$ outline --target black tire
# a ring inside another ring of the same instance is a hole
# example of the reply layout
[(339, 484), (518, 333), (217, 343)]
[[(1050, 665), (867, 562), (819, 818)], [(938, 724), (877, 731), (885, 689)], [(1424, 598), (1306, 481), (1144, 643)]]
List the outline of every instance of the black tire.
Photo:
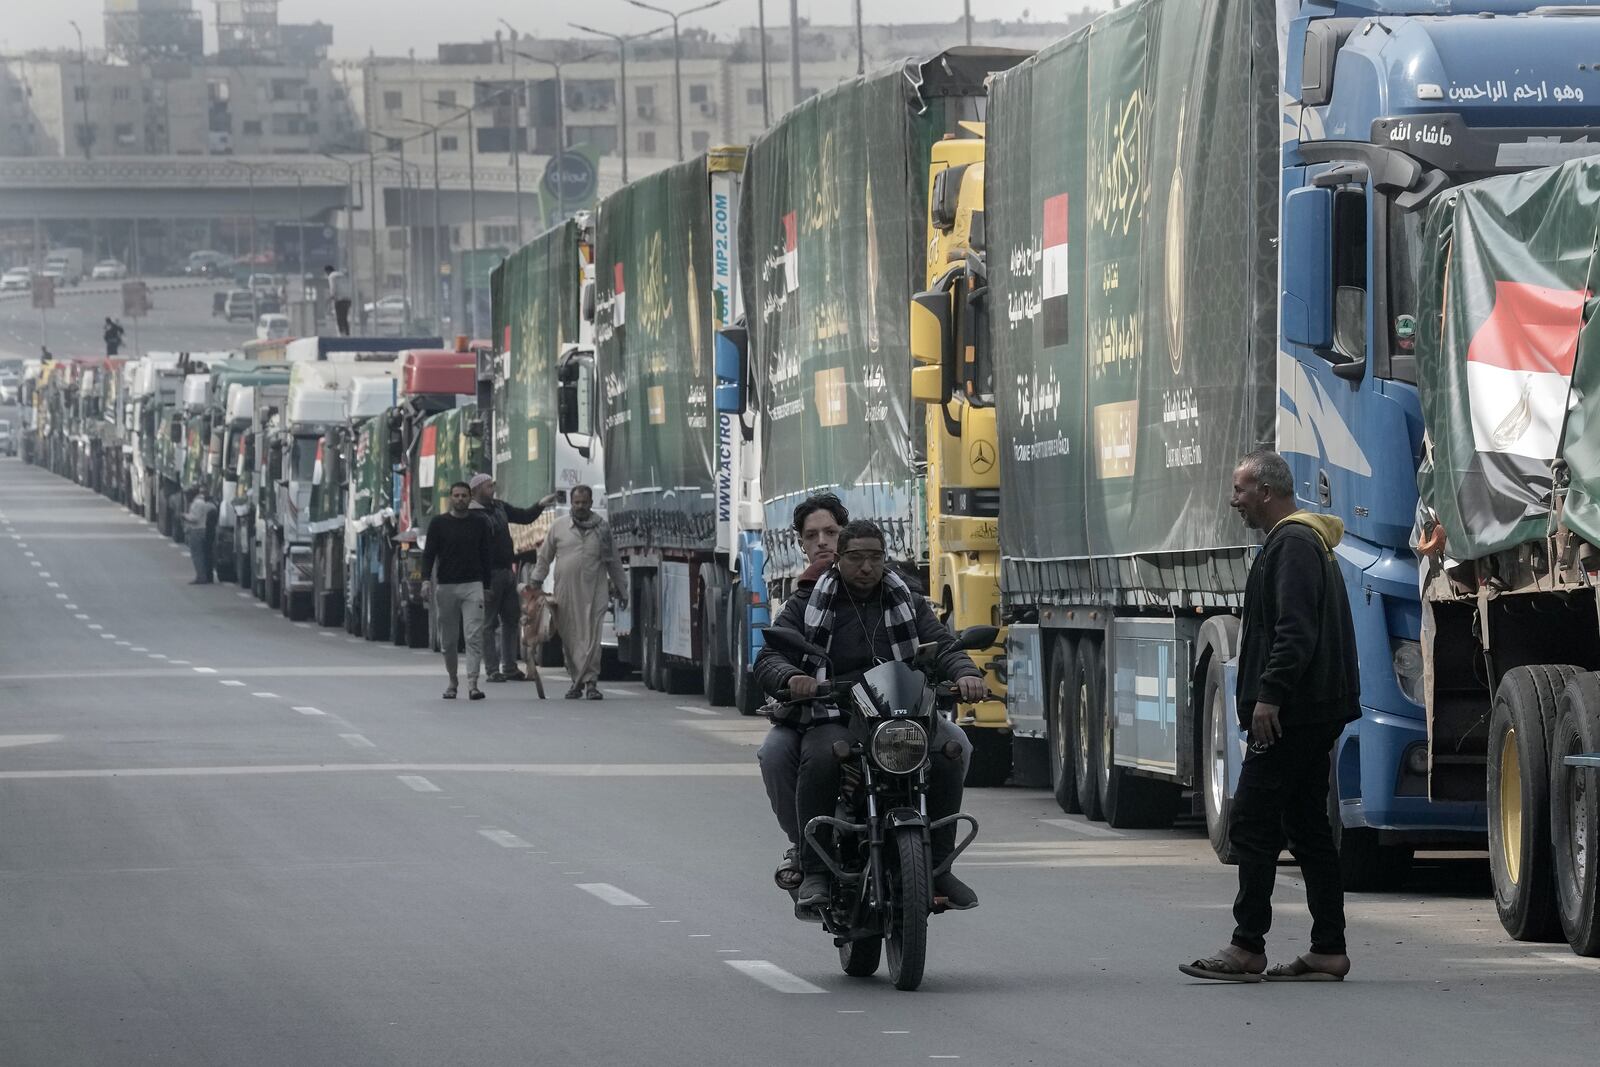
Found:
[(1487, 777), (1489, 857), (1496, 906), (1502, 926), (1514, 939), (1525, 941), (1553, 941), (1561, 938), (1556, 909), (1550, 837), (1548, 738), (1552, 732), (1559, 696), (1577, 670), (1573, 667), (1542, 665), (1512, 668), (1501, 679), (1490, 714)]
[(964, 730), (972, 746), (972, 753), (965, 781), (966, 787), (989, 788), (1004, 786), (1011, 773), (1012, 749), (1011, 732), (1004, 728), (973, 726)]
[(325, 591), (322, 597), (322, 604), (324, 620), (321, 625), (329, 627), (337, 627), (343, 624), (345, 615), (343, 593), (337, 590)]
[(646, 609), (643, 626), (643, 672), (646, 688), (653, 691), (662, 692), (666, 689), (666, 671), (664, 667), (661, 645), (661, 637), (658, 626), (657, 583), (654, 576), (649, 576), (644, 579)]
[(1222, 660), (1218, 654), (1213, 653), (1208, 662), (1203, 693), (1203, 732), (1201, 740), (1201, 792), (1209, 841), (1218, 859), (1225, 864), (1237, 863), (1231, 848), (1230, 823), (1233, 797), (1229, 790), (1227, 745), (1238, 745), (1237, 721), (1228, 713)]
[(622, 660), (619, 650), (614, 647), (602, 647), (601, 657), (600, 679), (604, 681), (621, 681), (631, 677), (632, 672), (628, 665)]
[[(734, 702), (734, 685), (731, 666), (717, 666), (711, 645), (716, 634), (718, 639), (725, 639), (728, 627), (715, 627), (715, 599), (707, 582), (702, 611), (702, 667), (700, 684), (702, 692), (708, 704), (714, 707), (731, 706)], [(730, 655), (726, 659), (732, 664), (734, 658)]]
[(1566, 756), (1600, 752), (1600, 674), (1585, 671), (1569, 681), (1560, 700), (1550, 748), (1550, 778), (1551, 836), (1556, 906), (1561, 928), (1572, 951), (1583, 956), (1600, 956), (1600, 850), (1600, 784), (1594, 769), (1565, 766)]
[(323, 566), (320, 552), (313, 552), (313, 577), (311, 597), (313, 622), (320, 627), (332, 625), (328, 620), (328, 595), (324, 588), (322, 576)]
[(405, 638), (407, 647), (414, 649), (429, 648), (430, 644), (431, 623), (430, 614), (425, 605), (415, 604), (406, 604), (403, 608), (403, 615), (405, 619)]
[(251, 559), (249, 553), (241, 553), (236, 550), (234, 554), (234, 565), (235, 575), (238, 587), (243, 590), (250, 590), (253, 586), (253, 577), (251, 569)]
[(742, 585), (735, 585), (732, 593), (734, 606), (732, 627), (736, 636), (731, 650), (733, 695), (733, 703), (741, 715), (750, 716), (757, 714), (763, 702), (761, 693), (754, 679), (752, 663), (749, 656), (750, 632), (748, 613), (744, 608), (749, 599)]
[(871, 977), (878, 971), (881, 961), (884, 939), (879, 936), (848, 941), (838, 947), (840, 964), (844, 974), (853, 977)]
[(664, 679), (663, 691), (672, 695), (703, 695), (701, 673), (693, 668), (666, 666), (662, 656)]
[(1097, 637), (1083, 636), (1077, 643), (1072, 689), (1073, 699), (1072, 737), (1075, 769), (1074, 775), (1079, 799), (1079, 811), (1092, 821), (1103, 820), (1103, 806), (1105, 761), (1101, 757), (1102, 743), (1100, 735), (1103, 722), (1101, 690), (1102, 680)]
[(1056, 639), (1051, 660), (1051, 671), (1046, 697), (1046, 721), (1049, 786), (1061, 811), (1070, 814), (1080, 814), (1084, 811), (1077, 770), (1078, 761), (1076, 735), (1073, 728), (1077, 701), (1077, 656), (1074, 642), (1065, 635)]
[(1011, 740), (1011, 758), (1012, 768), (1010, 784), (1019, 788), (1040, 789), (1052, 789), (1051, 774), (1051, 752), (1047, 739), (1013, 736)]
[[(931, 908), (930, 858), (922, 830), (918, 827), (900, 827), (895, 832), (889, 862), (893, 865), (889, 873), (890, 912), (886, 935), (889, 975), (896, 989), (910, 991), (917, 989), (922, 979), (926, 960), (927, 923)], [(890, 851), (886, 841), (885, 852)]]
[(268, 570), (265, 580), (265, 599), (269, 608), (280, 609), (280, 603), (282, 599), (282, 591), (280, 587), (281, 572), (276, 566), (272, 566)]
[(390, 600), (391, 587), (386, 583), (369, 578), (366, 585), (366, 591), (361, 600), (362, 614), (360, 628), (365, 639), (371, 641), (386, 641), (391, 639), (392, 614)]

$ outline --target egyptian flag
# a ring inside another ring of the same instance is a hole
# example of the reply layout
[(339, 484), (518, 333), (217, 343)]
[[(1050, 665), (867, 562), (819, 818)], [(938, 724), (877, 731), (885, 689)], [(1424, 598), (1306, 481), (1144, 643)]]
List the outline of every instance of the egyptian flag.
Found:
[(618, 261), (614, 266), (614, 297), (612, 321), (614, 327), (622, 327), (625, 323), (625, 305), (624, 264)]
[(321, 485), (323, 480), (324, 466), (324, 439), (319, 438), (316, 447), (312, 479), (312, 485)]
[(1471, 339), (1466, 362), (1474, 440), (1478, 452), (1524, 457), (1545, 464), (1556, 458), (1567, 411), (1586, 292), (1496, 280), (1493, 312)]
[(437, 427), (433, 425), (424, 427), (419, 449), (418, 489), (429, 489), (433, 487), (436, 474), (436, 453)]
[(797, 213), (792, 211), (783, 216), (782, 221), (784, 232), (784, 253), (782, 258), (785, 274), (785, 293), (793, 293), (799, 289), (799, 272), (797, 238)]
[(1042, 288), (1042, 345), (1047, 348), (1067, 344), (1069, 321), (1069, 202), (1067, 193), (1045, 199), (1043, 207), (1043, 242), (1041, 266)]

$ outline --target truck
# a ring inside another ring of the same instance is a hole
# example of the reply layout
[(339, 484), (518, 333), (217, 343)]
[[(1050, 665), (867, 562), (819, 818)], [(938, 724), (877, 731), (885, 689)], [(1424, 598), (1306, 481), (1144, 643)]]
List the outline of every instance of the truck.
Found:
[(257, 388), (275, 387), (286, 390), (289, 378), (289, 365), (278, 363), (261, 364), (251, 360), (231, 360), (212, 365), (206, 418), (207, 444), (201, 479), (219, 510), (212, 554), (217, 581), (235, 582), (246, 589), (249, 585), (249, 554), (241, 543), (240, 512), (249, 513), (249, 438)]
[[(719, 466), (718, 420), (712, 406), (714, 330), (731, 325), (737, 310), (737, 258), (730, 223), (737, 201), (744, 149), (719, 149), (632, 183), (600, 202), (595, 221), (596, 294), (593, 313), (607, 514), (617, 548), (629, 572), (630, 611), (614, 613), (619, 662), (639, 668), (647, 688), (679, 693), (703, 691), (717, 704), (731, 701), (731, 656), (717, 635), (737, 561), (719, 545), (717, 493)], [(582, 361), (571, 363), (560, 427), (563, 433), (595, 430), (583, 422)], [(547, 344), (537, 358), (555, 358)]]
[(156, 443), (163, 412), (176, 404), (183, 374), (179, 352), (152, 352), (138, 359), (131, 388), (128, 439), (130, 470), (129, 508), (165, 530), (166, 507), (159, 483), (156, 466)]
[[(403, 535), (405, 550), (397, 559), (400, 580), (405, 586), (406, 604), (420, 602), (420, 586), (431, 577), (422, 571), (422, 560), (426, 545), (426, 531), (430, 519), (448, 509), (450, 489), (454, 482), (466, 481), (472, 473), (485, 469), (487, 461), (484, 427), (476, 403), (468, 403), (427, 417), (422, 421), (415, 454), (409, 465), (410, 479), (405, 512), (410, 524)], [(437, 620), (429, 610), (420, 619), (414, 611), (405, 620), (404, 643), (413, 648), (422, 640), (435, 651), (440, 650)]]
[[(951, 581), (930, 586), (930, 514), (948, 510), (927, 483), (929, 415), (912, 402), (911, 296), (948, 265), (929, 260), (930, 150), (984, 117), (987, 79), (1020, 63), (1029, 53), (1008, 49), (958, 48), (873, 75), (855, 78), (798, 106), (752, 144), (746, 169), (741, 214), (743, 308), (747, 310), (748, 386), (737, 372), (721, 375), (725, 398), (758, 398), (765, 576), (773, 609), (789, 595), (806, 562), (789, 520), (795, 504), (819, 489), (838, 492), (854, 518), (871, 519), (884, 528), (894, 567), (932, 595), (935, 608), (948, 617), (955, 608)], [(1011, 763), (1011, 737), (1003, 703), (995, 698), (959, 709), (974, 744), (973, 783), (1000, 784)]]
[(985, 133), (982, 281), (974, 348), (946, 347), (941, 364), (946, 382), (990, 378), (998, 432), (1000, 580), (1008, 711), (1019, 750), (1044, 763), (1060, 806), (1120, 826), (1166, 826), (1187, 803), (1204, 816), (1213, 847), (1226, 860), (1228, 811), (1243, 749), (1233, 703), (1238, 611), (1256, 541), (1228, 511), (1228, 482), (1237, 459), (1256, 447), (1275, 447), (1292, 465), (1301, 506), (1340, 517), (1347, 531), (1338, 548), (1362, 659), (1362, 717), (1345, 731), (1334, 752), (1329, 808), (1348, 887), (1370, 889), (1398, 884), (1418, 847), (1472, 847), (1485, 841), (1484, 788), (1439, 790), (1419, 678), (1422, 605), (1411, 533), (1424, 420), (1416, 384), (1418, 230), (1430, 204), (1464, 181), (1588, 150), (1597, 111), (1570, 94), (1587, 20), (1581, 11), (1499, 1), (1315, 0), (1276, 6), (1266, 0), (1139, 1), (1112, 12), (993, 81)]
[(86, 277), (84, 254), (83, 249), (72, 247), (58, 247), (49, 249), (46, 253), (43, 268), (44, 273), (54, 275), (59, 273), (61, 285), (76, 286)]

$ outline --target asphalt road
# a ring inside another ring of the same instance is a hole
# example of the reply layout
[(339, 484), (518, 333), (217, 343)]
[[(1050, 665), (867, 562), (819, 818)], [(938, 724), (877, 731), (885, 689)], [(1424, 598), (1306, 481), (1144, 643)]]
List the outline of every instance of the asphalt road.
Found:
[(45, 312), (41, 334), (41, 312), (32, 308), (27, 294), (7, 294), (0, 301), (0, 359), (37, 359), (42, 336), (53, 354), (62, 358), (102, 356), (106, 353), (103, 338), (104, 320), (109, 315), (122, 323), (126, 330), (122, 355), (153, 351), (222, 351), (234, 349), (254, 337), (254, 324), (238, 320), (231, 323), (211, 316), (212, 291), (232, 284), (223, 279), (148, 279), (153, 305), (148, 316), (137, 323), (137, 346), (134, 321), (123, 315), (120, 282), (82, 283), (79, 287), (58, 291), (55, 309)]
[[(983, 897), (979, 910), (933, 919), (928, 979), (917, 994), (838, 973), (834, 947), (815, 927), (798, 923), (769, 875), (780, 845), (752, 760), (764, 724), (629, 684), (609, 684), (605, 703), (538, 702), (529, 684), (491, 685), (487, 702), (443, 702), (437, 658), (289, 622), (227, 586), (189, 587), (186, 556), (116, 505), (14, 460), (0, 460), (0, 1063), (11, 1065), (204, 1064), (473, 1065), (1140, 1064), (1268, 1061), (1361, 1064), (1592, 1063), (1599, 964), (1553, 946), (1510, 943), (1496, 921), (1481, 857), (1426, 860), (1405, 892), (1349, 900), (1354, 975), (1345, 985), (1214, 985), (1183, 978), (1175, 966), (1226, 942), (1234, 877), (1214, 860), (1200, 829), (1124, 833), (1062, 815), (1043, 791), (971, 790), (967, 803), (984, 830), (960, 869)], [(1296, 870), (1281, 872), (1275, 959), (1304, 950), (1307, 925)]]

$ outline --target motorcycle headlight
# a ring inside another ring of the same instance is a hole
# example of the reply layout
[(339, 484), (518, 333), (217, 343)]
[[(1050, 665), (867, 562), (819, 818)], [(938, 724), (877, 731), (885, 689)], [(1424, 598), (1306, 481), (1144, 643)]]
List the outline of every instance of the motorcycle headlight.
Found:
[(918, 770), (926, 760), (928, 752), (928, 735), (922, 726), (914, 721), (896, 720), (883, 723), (872, 735), (870, 750), (874, 762), (887, 772), (900, 775), (908, 775)]

